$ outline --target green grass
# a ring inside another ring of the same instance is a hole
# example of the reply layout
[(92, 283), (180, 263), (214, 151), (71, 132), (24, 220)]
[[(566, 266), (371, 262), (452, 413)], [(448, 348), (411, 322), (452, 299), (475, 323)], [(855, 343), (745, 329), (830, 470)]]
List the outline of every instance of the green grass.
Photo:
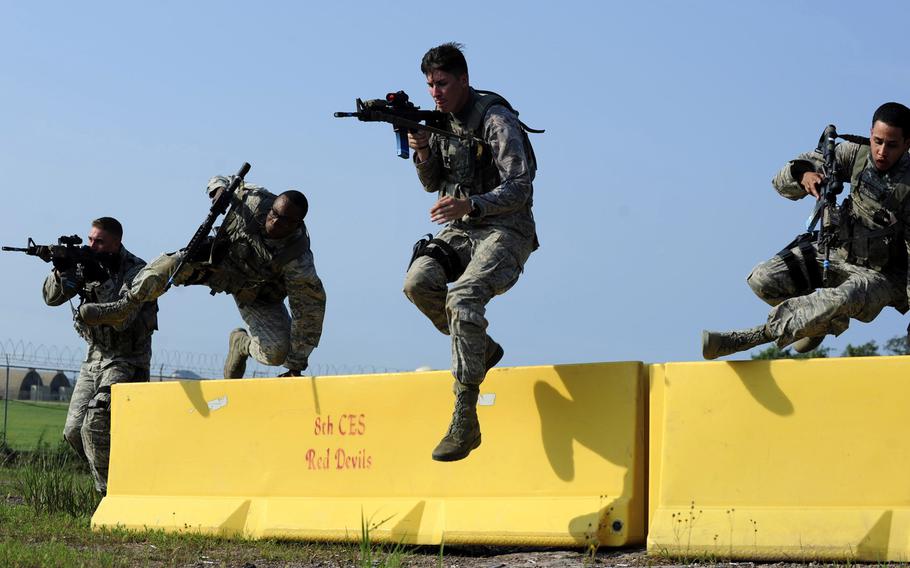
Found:
[(400, 546), (387, 547), (372, 543), (368, 531), (362, 535), (365, 542), (340, 544), (308, 543), (269, 539), (257, 540), (199, 535), (166, 533), (162, 531), (90, 530), (90, 519), (98, 496), (91, 493), (91, 480), (83, 465), (66, 445), (50, 446), (44, 442), (31, 451), (18, 453), (14, 460), (4, 464), (0, 459), (0, 566), (85, 566), (96, 567), (167, 566), (204, 566), (285, 565), (362, 566), (382, 568), (397, 568), (403, 565), (405, 550)]
[(4, 405), (8, 402), (8, 414), (6, 418), (7, 432), (7, 445), (11, 448), (17, 450), (28, 450), (36, 447), (41, 440), (55, 442), (61, 439), (67, 411), (68, 403), (38, 402), (20, 401), (14, 400), (4, 401), (0, 400), (0, 429), (2, 429)]

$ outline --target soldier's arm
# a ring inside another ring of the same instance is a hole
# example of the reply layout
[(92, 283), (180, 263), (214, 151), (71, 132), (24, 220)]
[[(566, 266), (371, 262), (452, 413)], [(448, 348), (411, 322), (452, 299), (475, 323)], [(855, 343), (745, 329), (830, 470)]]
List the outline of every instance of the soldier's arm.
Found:
[(303, 370), (307, 368), (309, 354), (318, 346), (323, 327), (326, 299), (326, 295), (323, 285), (316, 272), (311, 251), (307, 250), (305, 254), (285, 265), (283, 271), (291, 316), (290, 346), (285, 365), (288, 369)]
[(432, 193), (439, 191), (441, 182), (443, 178), (442, 160), (436, 149), (438, 141), (436, 135), (430, 135), (429, 144), (429, 157), (424, 161), (419, 161), (418, 152), (413, 152), (413, 159), (417, 172), (419, 180), (425, 191)]
[(502, 214), (520, 209), (526, 204), (532, 193), (531, 176), (528, 157), (520, 124), (515, 114), (503, 106), (495, 105), (488, 111), (484, 124), (484, 139), (487, 143), (500, 176), (501, 184), (486, 193), (470, 197), (481, 216)]
[(64, 280), (69, 277), (66, 275), (61, 276), (56, 270), (52, 270), (50, 274), (46, 277), (43, 287), (43, 299), (48, 306), (57, 306), (61, 305), (78, 294), (78, 288), (73, 280), (69, 286)]
[[(779, 194), (791, 200), (797, 200), (809, 195), (800, 182), (805, 172), (822, 172), (824, 163), (822, 152), (816, 151), (802, 153), (785, 165), (775, 176), (772, 180), (772, 184)], [(843, 182), (848, 182), (859, 147), (859, 145), (849, 142), (845, 142), (837, 145), (835, 153), (836, 169), (836, 177)]]

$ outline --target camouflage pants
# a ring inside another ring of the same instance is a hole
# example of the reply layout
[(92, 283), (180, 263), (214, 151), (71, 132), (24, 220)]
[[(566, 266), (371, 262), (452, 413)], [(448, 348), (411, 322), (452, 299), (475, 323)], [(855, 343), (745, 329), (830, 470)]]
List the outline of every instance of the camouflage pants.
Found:
[(77, 453), (88, 461), (96, 490), (102, 494), (106, 493), (110, 447), (110, 417), (111, 385), (123, 382), (147, 382), (149, 378), (149, 369), (124, 362), (102, 362), (100, 352), (90, 349), (86, 360), (82, 363), (69, 406), (63, 433), (64, 437)]
[[(249, 349), (251, 355), (262, 364), (276, 366), (284, 364), (290, 350), (291, 318), (283, 302), (269, 302), (255, 301), (244, 305), (235, 298), (241, 315), (249, 330), (251, 341)], [(176, 269), (183, 252), (177, 252), (158, 256), (137, 274), (130, 289), (130, 295), (141, 302), (147, 302), (158, 298), (164, 293), (167, 282)], [(192, 274), (195, 267), (189, 262), (181, 268), (180, 272), (174, 279), (174, 284), (183, 285)]]
[(459, 384), (478, 385), (484, 380), (488, 337), (486, 331), (488, 323), (485, 317), (485, 306), (494, 296), (505, 293), (516, 283), (532, 250), (531, 242), (512, 233), (495, 229), (472, 229), (468, 231), (447, 227), (434, 237), (444, 241), (456, 251), (466, 271), (449, 287), (443, 267), (431, 257), (423, 256), (416, 259), (407, 272), (404, 284), (404, 293), (430, 320), (440, 332), (452, 336), (452, 371)]
[(249, 354), (258, 361), (266, 365), (278, 366), (284, 364), (290, 349), (291, 318), (283, 302), (267, 302), (255, 301), (250, 304), (243, 304), (235, 299), (240, 313), (249, 330), (250, 337)]
[[(747, 282), (757, 296), (773, 307), (768, 316), (767, 329), (781, 348), (801, 338), (840, 334), (848, 328), (850, 318), (865, 322), (872, 321), (887, 305), (900, 306), (905, 303), (905, 276), (898, 277), (846, 262), (838, 251), (832, 251), (826, 288), (802, 289), (781, 257), (777, 256), (756, 266), (748, 277)], [(790, 249), (806, 283), (811, 280), (806, 262), (814, 264), (821, 275), (823, 258), (812, 245), (807, 255), (797, 247)]]
[[(183, 257), (182, 251), (158, 256), (141, 269), (134, 279), (129, 290), (129, 295), (140, 302), (149, 302), (157, 299), (164, 293), (168, 281), (174, 273), (178, 264)], [(188, 263), (181, 268), (180, 274), (174, 278), (174, 284), (183, 284), (193, 271), (193, 267)]]

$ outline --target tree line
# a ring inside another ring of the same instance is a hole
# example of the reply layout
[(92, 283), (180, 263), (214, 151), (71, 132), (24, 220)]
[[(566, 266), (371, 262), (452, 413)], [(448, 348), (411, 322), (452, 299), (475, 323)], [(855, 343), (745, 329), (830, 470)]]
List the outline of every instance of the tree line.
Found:
[(858, 345), (848, 344), (839, 355), (833, 355), (834, 348), (821, 346), (815, 350), (805, 353), (796, 353), (788, 347), (783, 349), (773, 344), (765, 349), (751, 354), (751, 360), (765, 360), (790, 358), (794, 359), (825, 358), (838, 356), (843, 357), (877, 356), (882, 355), (910, 355), (910, 336), (900, 335), (887, 340), (881, 348), (874, 340)]

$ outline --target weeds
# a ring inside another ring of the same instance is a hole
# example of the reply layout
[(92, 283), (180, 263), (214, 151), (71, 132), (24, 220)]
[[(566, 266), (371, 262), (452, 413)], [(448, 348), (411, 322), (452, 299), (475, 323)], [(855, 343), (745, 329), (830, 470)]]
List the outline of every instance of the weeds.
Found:
[(15, 486), (26, 504), (36, 513), (52, 513), (63, 512), (75, 517), (91, 516), (100, 501), (100, 497), (94, 489), (92, 482), (84, 475), (77, 473), (79, 468), (73, 464), (75, 454), (66, 446), (61, 444), (52, 449), (45, 445), (39, 446), (39, 450), (22, 459), (15, 473)]
[[(371, 532), (389, 521), (392, 516), (375, 523), (371, 523), (361, 514), (361, 538), (359, 544), (359, 561), (358, 565), (362, 568), (400, 568), (409, 552), (401, 540), (389, 548), (381, 545), (376, 545), (372, 540)], [(440, 551), (439, 562), (442, 567), (442, 545)]]

